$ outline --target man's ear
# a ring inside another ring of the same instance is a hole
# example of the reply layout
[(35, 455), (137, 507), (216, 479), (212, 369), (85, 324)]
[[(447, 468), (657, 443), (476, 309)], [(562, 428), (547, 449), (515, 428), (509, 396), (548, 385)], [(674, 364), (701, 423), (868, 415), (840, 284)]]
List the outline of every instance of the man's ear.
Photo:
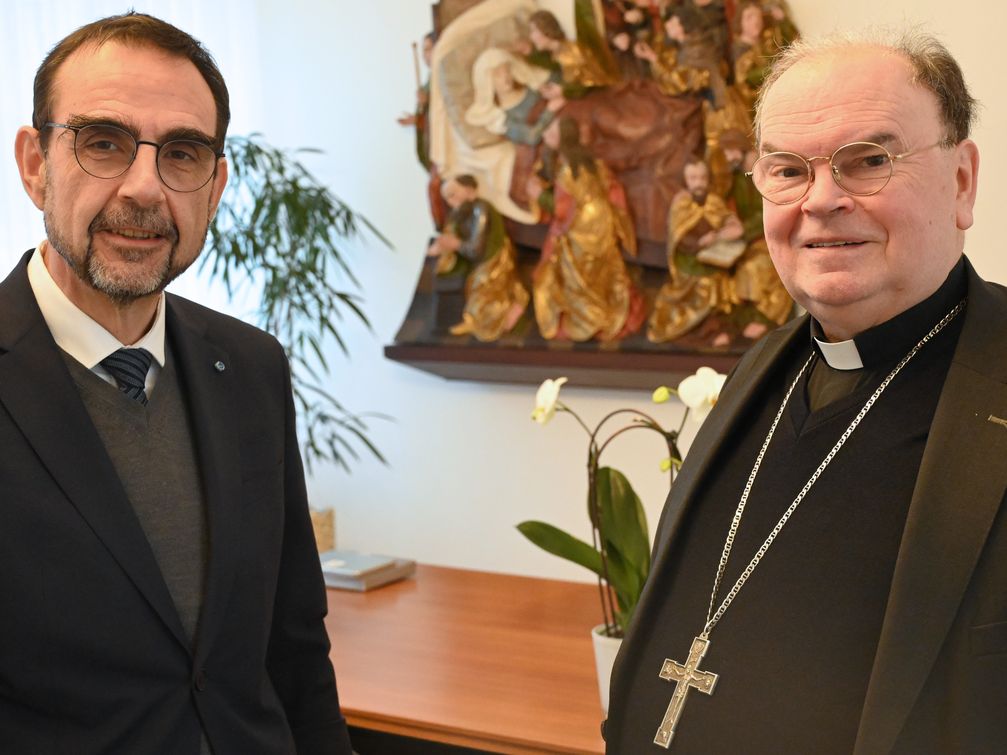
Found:
[(42, 210), (44, 206), (45, 192), (45, 172), (46, 168), (45, 157), (41, 144), (38, 130), (24, 125), (17, 131), (15, 142), (15, 156), (22, 182), (26, 192), (38, 209)]
[(956, 152), (957, 163), (956, 170), (956, 224), (958, 229), (964, 231), (973, 225), (973, 209), (976, 197), (979, 165), (979, 155), (977, 146), (972, 140), (966, 139), (956, 146)]

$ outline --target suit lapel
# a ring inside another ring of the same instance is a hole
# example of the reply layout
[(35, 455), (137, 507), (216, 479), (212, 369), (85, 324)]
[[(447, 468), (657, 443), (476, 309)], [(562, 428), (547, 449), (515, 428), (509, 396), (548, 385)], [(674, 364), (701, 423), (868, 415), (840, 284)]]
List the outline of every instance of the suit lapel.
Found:
[(222, 619), (237, 561), (235, 533), (241, 528), (237, 507), (241, 499), (241, 482), (239, 442), (234, 420), (240, 413), (233, 380), (234, 373), (228, 353), (206, 336), (205, 323), (189, 310), (185, 302), (169, 295), (166, 323), (188, 411), (200, 469), (210, 541), (206, 591), (196, 637), (197, 652), (204, 655)]
[(731, 389), (727, 391), (701, 427), (686, 456), (686, 461), (674, 483), (655, 538), (653, 573), (660, 570), (659, 562), (670, 550), (685, 514), (692, 504), (699, 485), (710, 471), (721, 446), (728, 438), (755, 395), (763, 386), (782, 354), (794, 344), (796, 339), (807, 338), (808, 318), (803, 317), (775, 331), (753, 348), (753, 353), (747, 355), (729, 381)]
[(1007, 419), (1007, 357), (1003, 296), (995, 294), (969, 269), (969, 300), (964, 327), (938, 403), (907, 519), (859, 729), (855, 753), (889, 753), (930, 673), (956, 615), (991, 526), (1007, 488), (1007, 428), (989, 421), (990, 415)]
[(0, 337), (0, 402), (24, 435), (57, 485), (165, 624), (184, 647), (188, 646), (178, 615), (147, 540), (110, 459), (81, 399), (64, 361), (41, 315), (27, 279), (27, 254), (19, 266), (0, 286), (0, 322), (4, 323)]
[[(620, 669), (629, 649), (637, 646), (632, 640), (638, 632), (648, 632), (655, 613), (665, 600), (666, 580), (672, 569), (666, 561), (674, 551), (674, 545), (687, 512), (695, 503), (696, 493), (706, 476), (715, 472), (713, 465), (723, 443), (727, 441), (753, 398), (773, 373), (777, 362), (801, 338), (807, 339), (808, 317), (802, 317), (778, 329), (752, 347), (732, 373), (725, 390), (714, 409), (704, 422), (687, 452), (685, 462), (671, 489), (656, 530), (650, 575), (645, 583), (638, 608), (635, 612), (613, 670), (613, 690), (622, 683)], [(629, 694), (624, 688), (622, 695)]]

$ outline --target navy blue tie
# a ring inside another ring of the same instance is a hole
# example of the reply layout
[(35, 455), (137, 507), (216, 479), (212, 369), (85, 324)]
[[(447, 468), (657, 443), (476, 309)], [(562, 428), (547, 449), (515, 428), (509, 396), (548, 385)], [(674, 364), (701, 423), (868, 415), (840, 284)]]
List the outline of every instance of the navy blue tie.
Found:
[(146, 349), (138, 348), (122, 348), (105, 358), (100, 363), (114, 378), (120, 390), (131, 398), (138, 401), (145, 406), (149, 401), (145, 392), (145, 379), (153, 357)]

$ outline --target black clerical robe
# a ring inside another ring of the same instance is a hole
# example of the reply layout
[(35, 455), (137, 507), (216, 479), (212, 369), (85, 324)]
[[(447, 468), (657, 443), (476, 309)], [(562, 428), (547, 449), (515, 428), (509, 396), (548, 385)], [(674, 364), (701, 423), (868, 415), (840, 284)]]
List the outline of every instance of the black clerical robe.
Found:
[[(858, 449), (856, 433), (794, 516), (710, 638), (712, 643), (701, 668), (722, 675), (711, 698), (694, 691), (688, 698), (671, 752), (859, 752), (985, 752), (1007, 743), (1007, 598), (1007, 537), (1002, 504), (1007, 483), (1007, 428), (993, 420), (1007, 415), (1007, 294), (1002, 287), (982, 282), (966, 262), (969, 304), (956, 326), (927, 346), (882, 396), (857, 432), (869, 440)], [(717, 562), (741, 490), (728, 494), (729, 481), (746, 478), (786, 386), (810, 351), (807, 318), (786, 326), (752, 348), (739, 365), (693, 445), (658, 528), (652, 574), (614, 670), (606, 735), (611, 753), (661, 752), (652, 741), (675, 685), (657, 678), (664, 657), (683, 662), (693, 637), (702, 629)], [(760, 484), (792, 488), (779, 498), (753, 490), (722, 595), (819, 461), (866, 399), (862, 390), (809, 416), (801, 393), (778, 427), (779, 459), (768, 450)]]

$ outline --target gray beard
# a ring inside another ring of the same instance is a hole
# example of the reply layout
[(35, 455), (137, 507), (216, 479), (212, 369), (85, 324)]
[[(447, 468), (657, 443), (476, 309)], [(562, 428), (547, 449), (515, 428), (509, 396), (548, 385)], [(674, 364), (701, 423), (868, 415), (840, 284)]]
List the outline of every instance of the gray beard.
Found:
[[(116, 306), (125, 307), (137, 299), (159, 292), (188, 268), (191, 262), (181, 266), (177, 261), (178, 235), (177, 228), (157, 211), (131, 207), (109, 211), (101, 211), (89, 225), (87, 246), (83, 253), (72, 248), (72, 244), (62, 235), (47, 205), (44, 211), (44, 223), (49, 243), (83, 283), (105, 295)], [(142, 270), (133, 275), (123, 275), (112, 269), (94, 255), (93, 238), (95, 231), (122, 225), (146, 229), (159, 234), (171, 241), (171, 248), (163, 264), (156, 268)], [(208, 229), (208, 223), (200, 245), (204, 244)]]

